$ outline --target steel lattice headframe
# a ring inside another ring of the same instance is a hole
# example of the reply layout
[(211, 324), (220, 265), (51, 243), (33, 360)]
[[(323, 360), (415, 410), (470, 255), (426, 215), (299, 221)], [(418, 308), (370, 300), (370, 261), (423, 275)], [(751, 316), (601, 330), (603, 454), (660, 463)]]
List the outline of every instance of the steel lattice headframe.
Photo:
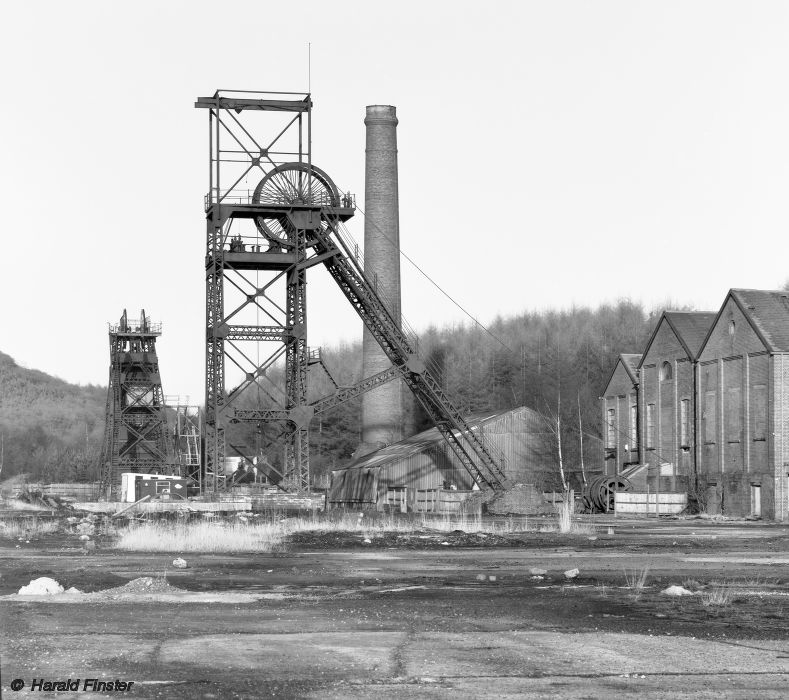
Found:
[[(501, 489), (505, 483), (503, 461), (465, 422), (416, 353), (416, 345), (401, 329), (400, 318), (394, 318), (364, 273), (363, 267), (340, 235), (340, 227), (355, 214), (355, 197), (339, 190), (326, 173), (311, 163), (312, 98), (308, 94), (217, 91), (213, 96), (199, 98), (195, 106), (209, 111), (210, 182), (206, 201), (206, 382), (204, 466), (201, 475), (203, 489), (218, 489), (224, 485), (225, 458), (229, 450), (245, 456), (244, 448), (227, 439), (229, 425), (240, 422), (280, 422), (285, 445), (281, 483), (300, 491), (309, 490), (309, 426), (314, 415), (395, 378), (403, 378), (477, 482)], [(308, 402), (308, 370), (311, 354), (307, 344), (306, 270), (319, 264), (325, 267), (393, 363), (391, 369), (312, 403)], [(284, 382), (276, 382), (272, 369), (284, 359)]]

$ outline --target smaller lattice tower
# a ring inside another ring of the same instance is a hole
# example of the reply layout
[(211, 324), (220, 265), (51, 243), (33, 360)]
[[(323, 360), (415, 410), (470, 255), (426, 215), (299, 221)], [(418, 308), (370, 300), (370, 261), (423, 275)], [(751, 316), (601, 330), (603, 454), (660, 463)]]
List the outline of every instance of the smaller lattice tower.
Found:
[(175, 414), (169, 417), (175, 421), (173, 428), (174, 448), (174, 460), (179, 467), (180, 473), (199, 482), (200, 475), (203, 415), (200, 407), (191, 404), (188, 397), (179, 397), (165, 397), (166, 406)]
[(122, 472), (151, 473), (167, 473), (172, 471), (169, 457), (167, 421), (155, 341), (161, 334), (161, 324), (153, 324), (142, 310), (139, 320), (129, 320), (125, 309), (119, 323), (109, 325), (110, 360), (109, 382), (106, 409), (105, 434), (102, 457), (102, 491), (113, 499), (119, 496)]

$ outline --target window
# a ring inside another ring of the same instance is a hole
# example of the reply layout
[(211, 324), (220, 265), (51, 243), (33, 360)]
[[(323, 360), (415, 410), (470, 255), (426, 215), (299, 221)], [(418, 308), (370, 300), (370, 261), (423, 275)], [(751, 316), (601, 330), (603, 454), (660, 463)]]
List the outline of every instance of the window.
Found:
[(764, 384), (756, 384), (751, 387), (751, 392), (750, 409), (752, 422), (751, 431), (753, 441), (765, 441), (767, 429), (767, 408), (768, 404), (767, 397), (767, 386)]
[(646, 408), (646, 449), (654, 449), (654, 418), (655, 404), (648, 404)]
[(717, 435), (716, 408), (717, 391), (707, 391), (705, 394), (705, 402), (703, 419), (704, 421), (704, 437), (705, 443), (715, 443)]
[(725, 417), (726, 440), (729, 442), (740, 442), (742, 432), (741, 391), (739, 387), (728, 387), (726, 394)]
[(682, 399), (680, 403), (680, 447), (689, 448), (690, 425), (689, 424), (690, 417), (689, 406), (689, 399)]
[(607, 447), (612, 449), (616, 447), (616, 414), (615, 409), (608, 409), (607, 414), (607, 439), (606, 443)]
[(636, 450), (638, 447), (638, 412), (637, 405), (635, 404), (630, 407), (630, 444), (631, 450)]
[(730, 320), (728, 325), (728, 329), (729, 335), (733, 337), (735, 335), (736, 325), (734, 320)]
[(667, 361), (662, 364), (660, 372), (660, 377), (661, 381), (666, 381), (672, 379), (673, 373), (671, 364)]

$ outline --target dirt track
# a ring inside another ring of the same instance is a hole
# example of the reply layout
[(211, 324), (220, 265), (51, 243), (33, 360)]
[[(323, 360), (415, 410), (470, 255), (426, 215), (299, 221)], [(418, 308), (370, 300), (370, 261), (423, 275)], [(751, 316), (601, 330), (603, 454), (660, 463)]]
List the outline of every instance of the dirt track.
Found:
[[(167, 569), (167, 583), (187, 592), (219, 594), (208, 602), (188, 593), (172, 598), (84, 599), (67, 604), (6, 598), (0, 602), (3, 692), (9, 697), (69, 697), (70, 693), (11, 693), (11, 679), (115, 678), (136, 683), (125, 697), (210, 698), (298, 697), (311, 698), (452, 698), (563, 697), (567, 698), (646, 697), (784, 698), (789, 677), (789, 529), (775, 525), (650, 522), (616, 524), (614, 536), (603, 525), (596, 539), (532, 534), (512, 537), (493, 548), (465, 547), (460, 534), (394, 546), (388, 537), (365, 546), (357, 536), (304, 539), (289, 553), (273, 555), (189, 556), (188, 570)], [(161, 577), (174, 555), (131, 555), (100, 549), (90, 553), (33, 542), (21, 545), (0, 543), (0, 595), (12, 594), (32, 578), (47, 575), (88, 592), (109, 589), (141, 576)], [(675, 599), (660, 595), (660, 589), (692, 579), (709, 588), (712, 580), (737, 583), (734, 601), (721, 608), (703, 607), (698, 595)], [(639, 597), (624, 587), (625, 572), (649, 567), (648, 586)], [(226, 591), (262, 595), (256, 602), (215, 602)], [(533, 566), (549, 570), (542, 580), (529, 576)], [(568, 582), (561, 572), (578, 567), (580, 576)]]

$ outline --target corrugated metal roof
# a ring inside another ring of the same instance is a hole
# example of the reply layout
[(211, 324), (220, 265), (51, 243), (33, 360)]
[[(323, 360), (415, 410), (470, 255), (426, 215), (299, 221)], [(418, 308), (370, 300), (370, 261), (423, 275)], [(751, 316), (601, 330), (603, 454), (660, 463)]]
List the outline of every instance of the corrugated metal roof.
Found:
[(789, 292), (777, 290), (732, 289), (730, 292), (754, 326), (768, 344), (771, 351), (778, 352), (789, 352)]
[(664, 314), (680, 339), (691, 353), (691, 360), (698, 358), (701, 347), (716, 317), (716, 312), (706, 312), (666, 311)]
[[(435, 445), (443, 442), (443, 437), (436, 427), (387, 446), (353, 461), (343, 468), (348, 469), (361, 469), (380, 466), (414, 456)], [(472, 430), (485, 426), (510, 413), (525, 412), (535, 413), (524, 406), (519, 408), (481, 414), (465, 418)]]

